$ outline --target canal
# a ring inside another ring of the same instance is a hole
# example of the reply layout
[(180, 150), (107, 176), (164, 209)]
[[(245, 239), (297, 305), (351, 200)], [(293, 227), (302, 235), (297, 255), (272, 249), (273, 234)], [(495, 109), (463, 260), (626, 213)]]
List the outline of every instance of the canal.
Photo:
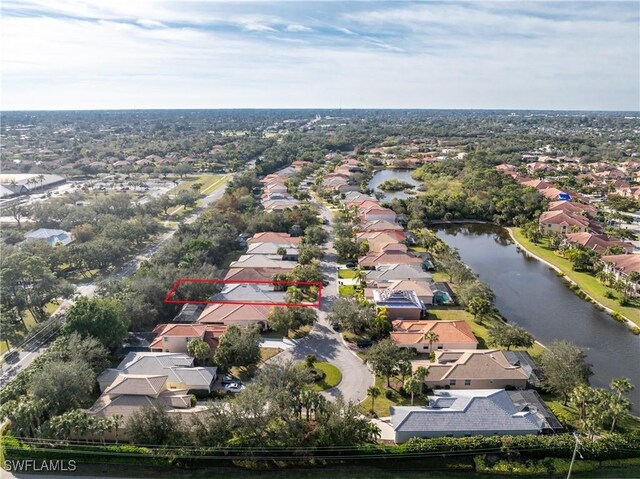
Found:
[(636, 387), (630, 397), (634, 404), (634, 413), (640, 414), (640, 337), (634, 335), (623, 325), (615, 321), (611, 317), (575, 295), (558, 275), (545, 264), (527, 256), (517, 249), (506, 230), (492, 225), (473, 224), (469, 225), (449, 225), (436, 228), (438, 237), (459, 251), (462, 260), (478, 274), (480, 280), (488, 284), (496, 294), (496, 305), (504, 317), (530, 331), (543, 344), (562, 339), (570, 341), (584, 349), (593, 368), (592, 385), (606, 388), (613, 377), (622, 376), (629, 377)]
[(395, 198), (401, 199), (413, 196), (404, 191), (383, 191), (378, 188), (379, 185), (388, 180), (393, 178), (410, 183), (416, 186), (420, 185), (420, 182), (412, 179), (411, 175), (414, 170), (402, 169), (384, 169), (376, 172), (368, 183), (368, 187), (376, 191), (384, 194), (383, 200), (391, 200)]

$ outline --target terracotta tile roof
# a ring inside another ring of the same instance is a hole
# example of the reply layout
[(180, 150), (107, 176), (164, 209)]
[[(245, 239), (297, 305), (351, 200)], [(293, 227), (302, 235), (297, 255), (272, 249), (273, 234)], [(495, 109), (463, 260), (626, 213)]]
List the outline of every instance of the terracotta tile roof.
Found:
[(401, 251), (385, 251), (378, 253), (371, 253), (363, 257), (359, 258), (358, 263), (363, 266), (374, 266), (388, 264), (422, 264), (423, 260), (420, 258)]
[(435, 332), (439, 337), (437, 343), (463, 343), (475, 348), (478, 342), (473, 334), (469, 325), (464, 321), (419, 321), (397, 320), (392, 322), (393, 329), (391, 337), (394, 342), (400, 344), (428, 344), (428, 341), (423, 340), (425, 334), (430, 331)]
[(622, 247), (627, 253), (631, 253), (633, 250), (633, 244), (616, 239), (603, 234), (595, 234), (587, 232), (582, 232), (578, 233), (570, 233), (565, 236), (566, 241), (572, 244), (579, 244), (588, 249), (601, 253), (605, 252), (609, 247), (618, 246)]
[(242, 305), (230, 304), (209, 304), (205, 309), (197, 321), (202, 324), (213, 323), (223, 323), (228, 322), (232, 323), (239, 322), (253, 323), (260, 322), (266, 322), (270, 308), (269, 306), (251, 305), (246, 304)]
[(273, 268), (233, 268), (229, 269), (224, 279), (229, 280), (243, 281), (246, 280), (262, 280), (267, 281), (272, 280), (274, 274), (281, 274), (284, 270)]
[(404, 229), (401, 225), (385, 220), (372, 220), (363, 223), (360, 227), (361, 231), (381, 231), (394, 230), (401, 231)]
[(631, 254), (629, 255), (617, 255), (603, 256), (602, 259), (604, 262), (612, 264), (615, 268), (624, 273), (628, 275), (633, 272), (640, 273), (640, 255), (636, 254)]
[(511, 365), (501, 350), (465, 350), (463, 351), (447, 351), (436, 353), (436, 363), (425, 361), (416, 361), (412, 362), (413, 367), (423, 366), (427, 368), (429, 372), (426, 382), (455, 379), (465, 379), (524, 380), (528, 379), (528, 374), (520, 367)]
[(247, 240), (247, 244), (260, 243), (286, 243), (299, 245), (301, 241), (301, 237), (293, 237), (287, 233), (273, 232), (260, 232), (262, 233), (257, 233), (251, 238)]
[(567, 213), (563, 211), (546, 211), (541, 214), (539, 218), (539, 223), (552, 224), (560, 224), (565, 223), (569, 226), (577, 226), (585, 228), (589, 227), (589, 223), (588, 219), (583, 217), (579, 215), (575, 215)]
[(548, 211), (563, 211), (568, 213), (579, 214), (587, 214), (594, 217), (597, 211), (593, 206), (565, 200), (560, 201), (553, 201), (549, 203)]

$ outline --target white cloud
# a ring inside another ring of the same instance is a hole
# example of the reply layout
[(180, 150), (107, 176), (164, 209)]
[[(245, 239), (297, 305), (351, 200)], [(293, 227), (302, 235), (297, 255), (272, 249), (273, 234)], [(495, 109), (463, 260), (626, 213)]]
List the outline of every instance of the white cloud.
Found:
[(166, 25), (161, 22), (155, 20), (145, 19), (139, 19), (135, 22), (139, 25), (143, 27), (150, 28), (167, 28)]
[(314, 30), (313, 29), (303, 25), (297, 24), (290, 24), (286, 26), (286, 31), (291, 32), (311, 32)]
[(329, 107), (466, 108), (634, 109), (640, 104), (638, 25), (610, 12), (571, 20), (562, 15), (552, 21), (542, 19), (543, 8), (536, 2), (536, 16), (492, 7), (464, 8), (464, 4), (393, 5), (385, 9), (381, 3), (346, 5), (347, 15), (327, 9), (323, 17), (316, 11), (290, 13), (282, 4), (278, 10), (259, 4), (116, 0), (61, 0), (53, 2), (55, 13), (42, 14), (48, 3), (43, 0), (5, 1), (3, 8), (21, 8), (24, 15), (3, 15), (0, 42), (11, 47), (3, 50), (3, 109), (118, 108)]

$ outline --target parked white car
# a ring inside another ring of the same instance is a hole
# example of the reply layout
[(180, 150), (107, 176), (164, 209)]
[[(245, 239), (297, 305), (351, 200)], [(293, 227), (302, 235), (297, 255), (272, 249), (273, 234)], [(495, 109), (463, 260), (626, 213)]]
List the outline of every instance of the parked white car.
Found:
[(231, 383), (224, 386), (225, 391), (229, 392), (230, 393), (237, 393), (242, 391), (246, 388), (243, 384), (239, 383)]

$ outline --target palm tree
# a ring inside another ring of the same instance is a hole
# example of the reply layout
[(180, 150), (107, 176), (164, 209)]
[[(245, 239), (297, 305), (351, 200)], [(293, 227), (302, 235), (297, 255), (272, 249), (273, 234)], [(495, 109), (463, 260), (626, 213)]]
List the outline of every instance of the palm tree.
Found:
[(405, 390), (411, 393), (411, 406), (415, 405), (414, 404), (414, 395), (422, 392), (422, 382), (417, 380), (415, 377), (410, 377), (407, 381), (405, 385)]
[(611, 389), (617, 392), (617, 400), (621, 399), (623, 394), (633, 391), (635, 388), (629, 379), (625, 377), (618, 377), (614, 378), (610, 384)]
[(623, 397), (617, 399), (614, 397), (612, 401), (608, 405), (608, 409), (607, 414), (611, 417), (612, 421), (611, 425), (610, 432), (613, 433), (618, 419), (625, 414), (631, 409), (631, 404), (629, 400)]
[(118, 442), (118, 432), (121, 425), (124, 419), (124, 416), (120, 414), (114, 414), (111, 418), (112, 423), (115, 434), (115, 439), (116, 445)]
[(286, 301), (290, 303), (298, 303), (304, 300), (304, 292), (299, 288), (295, 286), (291, 286), (287, 288), (286, 297)]
[(439, 341), (439, 335), (433, 331), (428, 331), (422, 336), (422, 341), (427, 341), (429, 344), (429, 352), (432, 352), (432, 347), (433, 343)]
[(586, 416), (586, 406), (587, 402), (593, 395), (593, 389), (583, 383), (575, 388), (572, 392), (570, 396), (570, 402), (580, 411), (579, 416), (579, 420), (584, 420)]
[(423, 366), (419, 366), (414, 372), (413, 376), (418, 380), (423, 382), (427, 378), (429, 374), (429, 370), (425, 367)]
[(374, 410), (375, 399), (381, 395), (381, 389), (376, 386), (372, 386), (367, 389), (367, 393), (371, 398), (371, 411), (375, 411)]
[(360, 287), (363, 288), (366, 286), (367, 277), (367, 273), (359, 266), (354, 270), (354, 276), (352, 277), (360, 283)]

